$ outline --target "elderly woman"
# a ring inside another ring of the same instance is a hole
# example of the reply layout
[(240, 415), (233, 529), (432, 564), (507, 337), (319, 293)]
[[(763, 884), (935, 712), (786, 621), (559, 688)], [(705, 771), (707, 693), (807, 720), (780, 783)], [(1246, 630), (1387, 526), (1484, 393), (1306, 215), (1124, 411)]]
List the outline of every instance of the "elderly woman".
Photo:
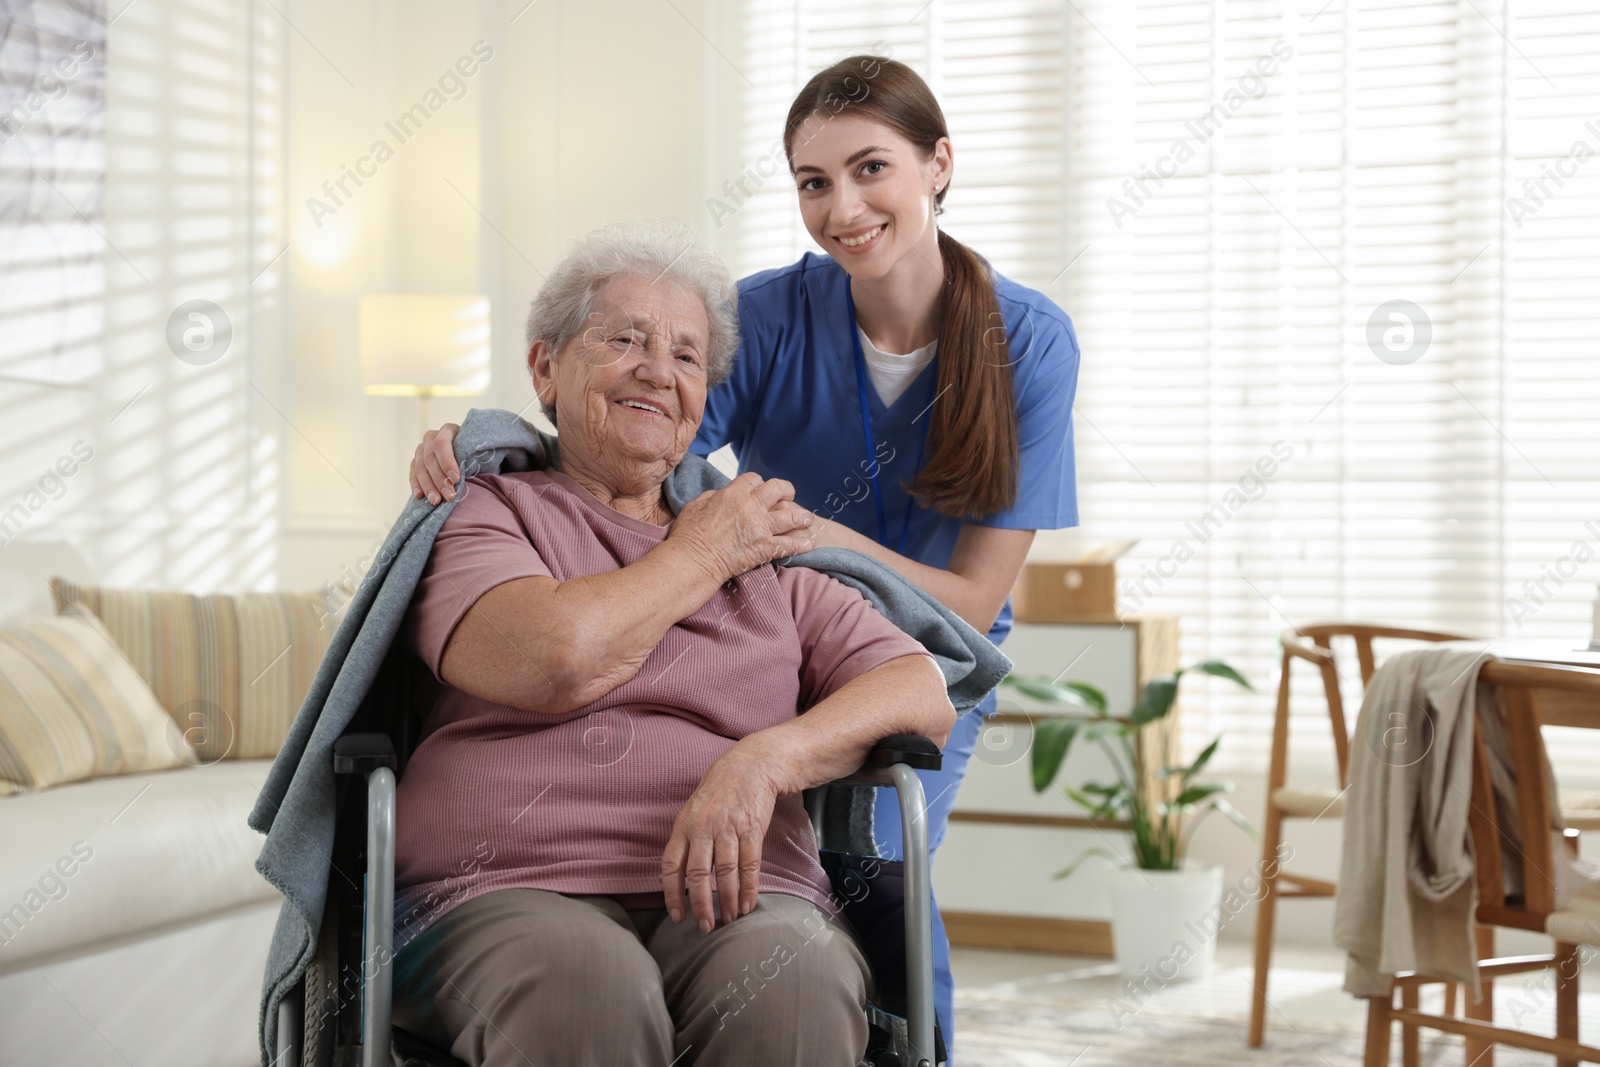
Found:
[(878, 737), (905, 731), (944, 741), (955, 719), (940, 672), (921, 646), (890, 624), (855, 591), (816, 571), (772, 563), (810, 547), (809, 520), (786, 483), (746, 474), (671, 513), (662, 485), (694, 440), (708, 389), (727, 376), (735, 347), (734, 284), (721, 263), (682, 227), (634, 224), (592, 233), (547, 279), (528, 316), (529, 365), (538, 399), (559, 430), (559, 462), (545, 471), (474, 477), (442, 526), (401, 635), (443, 684), (398, 787), (395, 1023), (475, 1065), (855, 1065), (865, 1047), (869, 971), (834, 904), (799, 793), (855, 770)]

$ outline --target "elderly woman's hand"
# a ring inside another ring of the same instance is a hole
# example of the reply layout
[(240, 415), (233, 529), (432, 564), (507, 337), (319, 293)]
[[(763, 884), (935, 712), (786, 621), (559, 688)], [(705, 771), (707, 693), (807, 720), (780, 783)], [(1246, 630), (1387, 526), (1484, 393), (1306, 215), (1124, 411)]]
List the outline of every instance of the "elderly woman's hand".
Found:
[(759, 744), (747, 737), (714, 761), (678, 815), (662, 859), (662, 887), (669, 914), (675, 923), (691, 912), (702, 932), (711, 932), (719, 920), (712, 894), (714, 890), (722, 925), (750, 912), (757, 904), (763, 844), (778, 795), (778, 788), (763, 768), (771, 763), (758, 754)]
[(744, 472), (721, 489), (706, 491), (684, 506), (674, 522), (668, 540), (689, 541), (722, 581), (774, 560), (808, 551), (816, 545), (811, 530), (813, 515), (794, 502), (794, 486), (783, 479), (764, 479), (752, 472)]
[(413, 497), (424, 497), (436, 504), (443, 500), (454, 499), (455, 493), (454, 484), (459, 474), (453, 451), (453, 442), (460, 429), (460, 425), (446, 422), (437, 430), (427, 430), (410, 463), (410, 483)]

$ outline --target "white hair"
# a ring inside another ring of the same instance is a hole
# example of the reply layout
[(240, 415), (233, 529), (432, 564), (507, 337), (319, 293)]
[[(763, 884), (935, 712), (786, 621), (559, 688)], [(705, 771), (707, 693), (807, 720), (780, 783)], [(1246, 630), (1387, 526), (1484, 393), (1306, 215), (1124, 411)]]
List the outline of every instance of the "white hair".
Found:
[[(528, 348), (541, 339), (556, 353), (581, 333), (589, 319), (596, 296), (611, 281), (622, 276), (639, 276), (654, 280), (666, 275), (701, 298), (709, 325), (709, 349), (705, 354), (708, 386), (718, 385), (728, 377), (738, 344), (737, 289), (733, 277), (721, 259), (685, 224), (671, 219), (648, 219), (620, 222), (585, 234), (550, 274), (532, 301), (526, 326)], [(555, 418), (551, 405), (544, 405), (546, 416)]]

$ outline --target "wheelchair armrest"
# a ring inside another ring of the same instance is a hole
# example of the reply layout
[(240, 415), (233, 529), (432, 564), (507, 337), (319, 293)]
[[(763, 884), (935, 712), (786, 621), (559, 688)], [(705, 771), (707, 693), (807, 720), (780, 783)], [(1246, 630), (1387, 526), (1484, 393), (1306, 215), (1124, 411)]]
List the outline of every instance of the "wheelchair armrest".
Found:
[(396, 769), (396, 756), (392, 740), (387, 734), (370, 732), (347, 734), (340, 737), (335, 742), (334, 774), (361, 774), (365, 776), (378, 767), (387, 767), (392, 771)]
[(885, 768), (900, 762), (917, 770), (939, 770), (942, 765), (942, 753), (930, 738), (915, 734), (896, 734), (878, 740), (862, 766), (866, 768)]
[(862, 766), (855, 772), (819, 788), (824, 789), (835, 786), (897, 786), (897, 780), (891, 770), (896, 767), (904, 767), (909, 770), (939, 770), (942, 764), (941, 752), (931, 739), (920, 735), (900, 734), (886, 737), (877, 741)]

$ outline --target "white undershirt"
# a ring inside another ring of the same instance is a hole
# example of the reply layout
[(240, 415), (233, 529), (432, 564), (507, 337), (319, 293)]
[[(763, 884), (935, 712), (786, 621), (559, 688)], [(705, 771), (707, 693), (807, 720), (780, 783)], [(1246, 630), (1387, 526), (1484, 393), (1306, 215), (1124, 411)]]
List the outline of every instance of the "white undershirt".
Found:
[(863, 330), (858, 327), (864, 360), (869, 374), (879, 396), (886, 407), (893, 406), (909, 385), (932, 360), (936, 353), (937, 340), (904, 355), (883, 352), (872, 344)]

